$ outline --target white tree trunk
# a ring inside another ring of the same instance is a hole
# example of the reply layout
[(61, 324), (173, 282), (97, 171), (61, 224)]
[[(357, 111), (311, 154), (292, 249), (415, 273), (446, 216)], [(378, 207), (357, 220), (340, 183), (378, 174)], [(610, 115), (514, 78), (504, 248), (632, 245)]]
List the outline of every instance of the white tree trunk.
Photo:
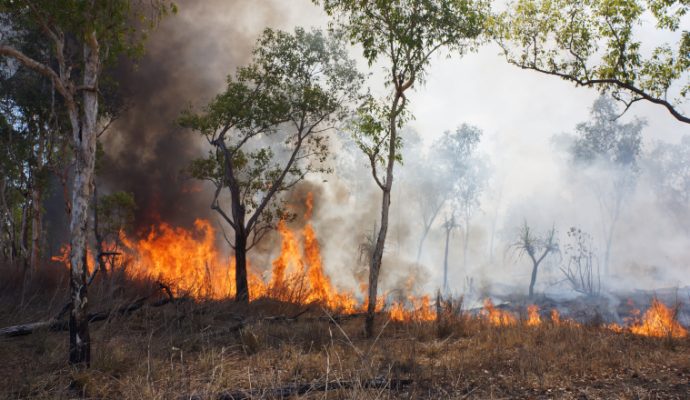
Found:
[(71, 275), (70, 281), (72, 308), (70, 319), (70, 363), (90, 365), (90, 342), (87, 313), (87, 286), (86, 281), (87, 273), (86, 256), (87, 246), (89, 206), (92, 198), (96, 149), (96, 124), (98, 116), (98, 95), (96, 91), (100, 66), (99, 61), (99, 50), (94, 31), (84, 45), (84, 58), (85, 62), (83, 80), (82, 110), (82, 117), (80, 122), (78, 116), (70, 115), (73, 123), (73, 139), (75, 151), (75, 164), (70, 225), (71, 239), (70, 257)]

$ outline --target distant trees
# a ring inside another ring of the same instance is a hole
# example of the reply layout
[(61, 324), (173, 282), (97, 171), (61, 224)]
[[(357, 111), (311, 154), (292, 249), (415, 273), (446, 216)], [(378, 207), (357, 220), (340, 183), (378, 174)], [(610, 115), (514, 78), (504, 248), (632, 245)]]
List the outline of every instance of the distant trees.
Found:
[[(74, 157), (73, 182), (70, 206), (70, 282), (71, 298), (69, 363), (88, 366), (90, 362), (90, 344), (87, 315), (86, 254), (89, 213), (89, 206), (92, 200), (96, 142), (99, 129), (99, 85), (104, 66), (122, 55), (134, 55), (142, 53), (145, 34), (166, 12), (174, 11), (174, 6), (163, 0), (144, 2), (125, 0), (102, 2), (57, 2), (46, 0), (29, 1), (19, 0), (2, 3), (0, 7), (0, 18), (3, 28), (0, 38), (0, 58), (14, 60), (15, 65), (33, 70), (51, 82), (52, 87), (59, 94), (71, 128), (70, 147)], [(33, 41), (46, 51), (39, 56), (24, 51), (23, 44)], [(141, 20), (136, 29), (132, 24), (132, 19), (137, 17)]]
[[(274, 227), (278, 219), (286, 217), (287, 213), (279, 194), (293, 187), (309, 173), (326, 171), (324, 164), (328, 151), (326, 131), (348, 114), (348, 105), (357, 100), (362, 78), (349, 58), (342, 42), (317, 30), (309, 32), (298, 27), (293, 34), (266, 29), (258, 40), (254, 50), (252, 63), (238, 69), (234, 76), (229, 76), (226, 90), (211, 101), (201, 113), (185, 112), (180, 119), (180, 124), (199, 132), (213, 147), (206, 158), (195, 160), (188, 169), (195, 178), (211, 181), (216, 188), (211, 206), (234, 231), (234, 241), (230, 242), (235, 252), (236, 301), (247, 302), (249, 298), (246, 253)], [(225, 189), (229, 195), (229, 205), (224, 207), (221, 195)]]
[(483, 132), (477, 127), (467, 124), (462, 124), (453, 132), (446, 131), (434, 146), (441, 168), (448, 180), (450, 191), (450, 200), (449, 204), (457, 224), (463, 227), (463, 267), (467, 268), (467, 255), (471, 220), (480, 205), (480, 197), (486, 186), (489, 176), (488, 164), (478, 155), (476, 151)]
[[(394, 166), (400, 159), (401, 140), (398, 131), (409, 117), (406, 94), (413, 85), (424, 81), (425, 73), (433, 55), (441, 48), (449, 47), (462, 53), (472, 49), (483, 30), (487, 6), (485, 2), (466, 0), (449, 1), (427, 0), (400, 0), (392, 1), (325, 0), (319, 1), (330, 16), (335, 17), (335, 22), (351, 40), (362, 45), (364, 56), (371, 65), (380, 60), (385, 59), (386, 83), (391, 92), (385, 99), (377, 100), (371, 99), (360, 109), (359, 116), (354, 132), (359, 146), (369, 159), (373, 178), (382, 192), (381, 223), (370, 265), (368, 304), (365, 332), (372, 337), (379, 275), (387, 232)], [(386, 172), (381, 174), (378, 168), (383, 168)]]
[(627, 123), (618, 122), (619, 115), (613, 102), (609, 97), (601, 96), (595, 102), (591, 111), (592, 121), (577, 124), (575, 139), (570, 149), (574, 165), (581, 168), (596, 166), (592, 171), (593, 187), (598, 198), (602, 215), (602, 226), (605, 239), (605, 250), (603, 270), (606, 277), (610, 272), (610, 261), (615, 231), (624, 203), (634, 190), (639, 172), (638, 162), (641, 151), (642, 129), (645, 123), (639, 120)]
[(659, 200), (671, 214), (678, 223), (681, 228), (689, 233), (690, 227), (687, 222), (690, 215), (690, 135), (684, 135), (678, 144), (658, 142), (647, 155), (644, 161), (652, 184), (655, 189), (655, 194)]
[[(679, 122), (690, 123), (690, 117), (678, 107), (690, 95), (690, 84), (687, 79), (690, 68), (690, 33), (682, 23), (690, 8), (690, 4), (684, 0), (623, 0), (619, 1), (587, 0), (518, 0), (495, 19), (494, 34), (509, 63), (527, 69), (558, 77), (581, 86), (596, 88), (623, 102), (627, 109), (636, 102), (643, 100), (665, 107)], [(638, 27), (651, 18), (658, 30), (674, 37), (675, 43), (652, 43)]]
[(527, 254), (532, 264), (532, 269), (528, 294), (529, 298), (534, 298), (534, 288), (536, 283), (539, 266), (549, 254), (558, 253), (559, 247), (555, 228), (552, 228), (542, 235), (535, 234), (532, 228), (525, 221), (519, 232), (517, 240), (512, 244), (513, 248), (517, 250), (520, 255)]

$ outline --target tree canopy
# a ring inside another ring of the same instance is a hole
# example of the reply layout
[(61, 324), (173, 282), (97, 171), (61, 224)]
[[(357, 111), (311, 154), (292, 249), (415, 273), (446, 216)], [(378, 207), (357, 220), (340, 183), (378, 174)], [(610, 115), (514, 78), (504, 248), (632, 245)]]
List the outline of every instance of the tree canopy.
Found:
[[(494, 18), (493, 33), (509, 63), (520, 67), (559, 77), (580, 86), (593, 87), (625, 103), (626, 109), (636, 102), (643, 100), (663, 106), (679, 121), (690, 124), (690, 115), (680, 107), (690, 94), (690, 33), (683, 24), (690, 4), (685, 0), (519, 0)], [(653, 21), (658, 32), (654, 35), (645, 34), (641, 27), (648, 20)], [(654, 36), (673, 36), (673, 43), (655, 41)]]

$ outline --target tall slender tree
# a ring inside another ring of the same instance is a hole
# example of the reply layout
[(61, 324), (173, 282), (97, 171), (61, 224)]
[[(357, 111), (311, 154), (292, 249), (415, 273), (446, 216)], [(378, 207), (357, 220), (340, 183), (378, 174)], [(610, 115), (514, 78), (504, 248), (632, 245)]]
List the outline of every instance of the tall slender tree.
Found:
[(370, 65), (380, 61), (384, 62), (386, 87), (390, 90), (388, 96), (379, 100), (370, 99), (361, 108), (354, 132), (359, 146), (369, 159), (373, 179), (382, 192), (380, 226), (370, 264), (368, 288), (368, 301), (365, 331), (369, 337), (373, 336), (374, 318), (377, 300), (378, 284), (387, 232), (395, 163), (401, 161), (400, 151), (402, 142), (398, 131), (411, 116), (408, 110), (407, 92), (416, 84), (423, 83), (427, 69), (433, 56), (442, 48), (449, 48), (462, 53), (474, 49), (484, 28), (488, 2), (467, 0), (398, 0), (388, 1), (332, 0), (314, 1), (322, 4), (327, 13), (335, 19), (334, 23), (354, 42), (363, 46), (363, 53)]

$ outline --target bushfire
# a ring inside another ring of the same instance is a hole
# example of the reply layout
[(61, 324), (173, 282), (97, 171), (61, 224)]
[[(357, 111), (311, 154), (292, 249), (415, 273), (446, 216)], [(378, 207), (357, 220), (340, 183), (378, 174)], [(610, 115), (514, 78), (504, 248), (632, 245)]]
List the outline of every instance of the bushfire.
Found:
[[(151, 228), (147, 235), (140, 239), (133, 239), (124, 234), (119, 235), (122, 243), (120, 264), (124, 273), (132, 279), (152, 279), (168, 284), (175, 295), (191, 297), (198, 300), (220, 300), (232, 298), (235, 294), (234, 275), (234, 257), (223, 256), (216, 246), (216, 232), (207, 220), (196, 220), (193, 229), (189, 230), (163, 223)], [(277, 226), (281, 241), (280, 254), (273, 260), (268, 283), (250, 264), (248, 274), (251, 299), (267, 297), (283, 301), (303, 304), (318, 303), (331, 310), (343, 313), (363, 312), (366, 308), (366, 302), (358, 301), (354, 292), (336, 288), (324, 270), (318, 238), (311, 222), (313, 206), (313, 198), (310, 192), (306, 199), (306, 212), (304, 216), (304, 227), (300, 230), (290, 229), (285, 221), (280, 221)], [(605, 327), (615, 332), (628, 332), (642, 336), (680, 338), (688, 336), (688, 332), (677, 320), (675, 311), (654, 298), (650, 307), (642, 316), (639, 310), (632, 311), (624, 326), (613, 323)], [(578, 326), (578, 322), (568, 319), (562, 319), (558, 310), (550, 310), (550, 318), (544, 321), (536, 304), (526, 306), (526, 318), (519, 318), (514, 312), (497, 308), (488, 297), (476, 318), (484, 319), (490, 326), (505, 327), (523, 324), (532, 328), (544, 324)], [(428, 295), (418, 297), (409, 295), (405, 300), (393, 302), (387, 309), (391, 321), (406, 322), (415, 321), (422, 322), (436, 320), (437, 312)], [(384, 293), (377, 301), (377, 309), (384, 310), (388, 294)], [(68, 264), (68, 248), (64, 247), (61, 255), (54, 259)], [(90, 271), (94, 269), (94, 256), (89, 252)]]

